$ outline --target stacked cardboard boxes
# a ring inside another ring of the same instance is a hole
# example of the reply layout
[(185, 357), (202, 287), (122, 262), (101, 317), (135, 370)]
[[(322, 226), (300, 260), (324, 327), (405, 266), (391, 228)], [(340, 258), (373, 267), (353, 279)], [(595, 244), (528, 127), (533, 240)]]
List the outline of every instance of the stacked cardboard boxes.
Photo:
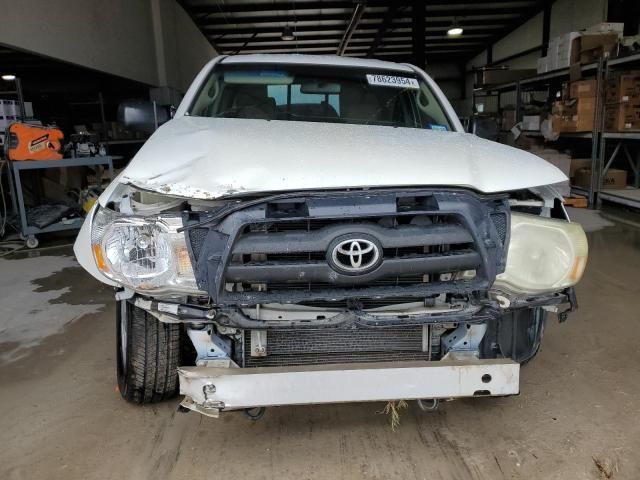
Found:
[[(610, 168), (602, 179), (602, 189), (625, 189), (627, 182), (627, 172), (624, 170), (614, 169)], [(577, 186), (586, 189), (590, 189), (592, 178), (592, 170), (589, 168), (583, 168), (576, 171), (573, 183)]]
[(537, 72), (540, 74), (564, 68), (568, 68), (571, 64), (574, 41), (582, 35), (578, 32), (570, 32), (554, 38), (549, 42), (547, 50), (547, 55), (538, 60), (537, 65)]
[(612, 53), (616, 48), (624, 28), (624, 23), (613, 23), (605, 22), (593, 26), (581, 32), (569, 32), (556, 37), (549, 41), (546, 56), (537, 60), (537, 73), (544, 73), (568, 67), (573, 64), (588, 64), (596, 61), (601, 57)]
[(605, 98), (605, 130), (611, 132), (617, 132), (640, 131), (640, 71), (633, 71), (620, 74), (612, 78), (607, 82)]
[(592, 163), (592, 158), (571, 158), (569, 177), (572, 181), (574, 179), (577, 171), (583, 169), (591, 169)]
[(562, 100), (554, 102), (552, 109), (552, 125), (553, 131), (560, 133), (571, 132), (589, 132), (593, 130), (595, 114), (597, 90), (597, 84), (596, 80), (582, 80), (570, 83), (568, 88), (563, 88), (564, 95), (569, 97)]
[(619, 39), (619, 33), (587, 33), (579, 36), (575, 40), (571, 54), (570, 61), (572, 63), (588, 64), (598, 61), (599, 58), (607, 56), (616, 50)]

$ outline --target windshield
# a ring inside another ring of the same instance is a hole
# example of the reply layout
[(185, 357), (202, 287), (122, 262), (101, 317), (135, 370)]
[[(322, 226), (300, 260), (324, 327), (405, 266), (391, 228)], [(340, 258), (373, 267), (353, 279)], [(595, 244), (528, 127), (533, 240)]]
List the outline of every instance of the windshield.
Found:
[(266, 64), (217, 64), (202, 86), (188, 112), (190, 116), (317, 122), (381, 125), (451, 131), (451, 125), (439, 102), (427, 84), (415, 74), (406, 72), (373, 70), (354, 68), (301, 65)]

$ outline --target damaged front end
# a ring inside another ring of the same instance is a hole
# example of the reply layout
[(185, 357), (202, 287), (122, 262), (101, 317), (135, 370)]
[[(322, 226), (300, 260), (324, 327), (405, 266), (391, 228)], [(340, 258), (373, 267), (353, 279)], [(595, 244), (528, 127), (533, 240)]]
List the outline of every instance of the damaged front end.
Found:
[(576, 305), (573, 286), (581, 277), (587, 258), (586, 240), (580, 227), (567, 221), (564, 209), (549, 189), (485, 195), (462, 189), (388, 189), (293, 193), (213, 202), (170, 199), (124, 186), (94, 215), (91, 233), (93, 255), (100, 274), (124, 288), (118, 298), (147, 312), (162, 322), (183, 324), (196, 352), (193, 364), (178, 369), (184, 407), (214, 416), (223, 410), (281, 405), (386, 400), (508, 395), (519, 392), (519, 365), (537, 354), (548, 310), (557, 312), (562, 320)]

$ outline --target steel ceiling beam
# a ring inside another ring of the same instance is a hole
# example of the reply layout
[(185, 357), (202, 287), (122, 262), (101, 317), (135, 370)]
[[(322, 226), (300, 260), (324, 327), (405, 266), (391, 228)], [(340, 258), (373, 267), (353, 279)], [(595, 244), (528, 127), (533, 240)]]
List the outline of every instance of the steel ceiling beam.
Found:
[[(249, 3), (235, 4), (219, 3), (207, 5), (190, 5), (188, 1), (181, 2), (195, 14), (211, 14), (244, 13), (282, 11), (294, 10), (298, 11), (328, 9), (349, 9), (353, 8), (353, 2), (349, 0), (336, 1), (330, 0), (294, 3), (282, 0), (269, 3)], [(485, 8), (490, 8), (494, 4), (498, 9), (502, 5), (533, 5), (536, 0), (487, 0), (483, 1), (465, 0), (430, 0), (427, 7), (454, 6), (463, 6)], [(411, 5), (411, 0), (367, 0), (367, 6), (374, 7), (407, 6)]]
[[(284, 42), (279, 45), (248, 45), (243, 48), (242, 52), (257, 51), (263, 52), (283, 50), (300, 51), (312, 49), (322, 49), (335, 53), (336, 49), (335, 41), (333, 44), (294, 44), (291, 42)], [(472, 50), (483, 43), (481, 42), (438, 43), (430, 43), (426, 42), (424, 47), (429, 47), (429, 51), (433, 48), (447, 48)], [(409, 52), (413, 46), (411, 40), (402, 41), (387, 43), (380, 47), (379, 52), (399, 47), (406, 48)], [(352, 44), (347, 51), (350, 53), (356, 50), (369, 51), (369, 46), (365, 44), (356, 45)], [(234, 47), (228, 47), (228, 50), (234, 50)]]
[(390, 27), (397, 11), (400, 5), (395, 2), (390, 6), (388, 7), (381, 24), (370, 48), (367, 53), (367, 57), (373, 57), (376, 51)]
[(426, 47), (424, 38), (426, 27), (425, 4), (424, 0), (412, 0), (412, 44), (413, 64), (421, 68), (423, 68), (426, 62)]
[(357, 28), (365, 10), (365, 1), (358, 1), (355, 6), (350, 20), (338, 47), (335, 53), (340, 56), (344, 54), (345, 51), (348, 47), (349, 42), (353, 34)]
[[(253, 38), (249, 37), (232, 39), (221, 39), (217, 42), (220, 47), (236, 47), (242, 45), (248, 41), (250, 45), (279, 44), (284, 42), (278, 37), (257, 37)], [(439, 43), (449, 43), (459, 41), (477, 40), (477, 43), (484, 43), (482, 40), (492, 36), (488, 33), (486, 34), (475, 34), (465, 35), (455, 39), (449, 38), (445, 35), (435, 36), (429, 35), (425, 36), (425, 40), (429, 42)], [(295, 42), (340, 42), (342, 35), (310, 35), (308, 36), (298, 36)], [(358, 43), (370, 43), (375, 40), (373, 35), (361, 34), (357, 36), (354, 34), (350, 41), (351, 44)], [(404, 34), (393, 34), (386, 38), (385, 44), (403, 39), (410, 41), (412, 37), (410, 33)]]
[[(515, 29), (542, 9), (542, 4), (550, 4), (552, 0), (367, 0), (365, 9), (364, 0), (321, 0), (298, 2), (289, 0), (259, 1), (189, 5), (200, 0), (177, 0), (190, 15), (217, 51), (224, 53), (260, 51), (308, 51), (344, 54), (355, 53), (377, 58), (379, 52), (386, 57), (396, 54), (413, 56), (412, 62), (424, 66), (424, 59), (433, 57), (432, 48), (445, 49), (470, 57)], [(455, 16), (466, 32), (461, 39), (448, 39), (445, 34)], [(285, 24), (296, 27), (296, 41), (279, 43), (279, 37)], [(414, 15), (412, 11), (422, 11), (424, 15)], [(424, 30), (425, 35), (413, 34)], [(439, 49), (437, 55), (445, 55)]]
[[(281, 33), (283, 27), (279, 25), (254, 27), (246, 27), (234, 28), (234, 26), (218, 25), (214, 27), (203, 27), (201, 29), (205, 35), (210, 35), (215, 37), (227, 34), (236, 34), (251, 35), (257, 30), (259, 34), (264, 33)], [(484, 28), (492, 30), (500, 30), (505, 28), (506, 22), (497, 21), (493, 21), (489, 24), (487, 20), (474, 20), (460, 19), (461, 26), (466, 29), (473, 28)], [(338, 31), (345, 27), (344, 23), (340, 25), (297, 25), (295, 29), (297, 33), (304, 32), (309, 32)], [(445, 30), (449, 28), (451, 24), (451, 20), (437, 20), (426, 18), (426, 30), (436, 28)], [(390, 26), (390, 31), (404, 28), (411, 29), (411, 22), (408, 18), (407, 20), (395, 20)], [(360, 24), (360, 30), (371, 30), (375, 31), (379, 28), (379, 24)]]
[[(227, 25), (232, 29), (235, 25), (250, 24), (256, 25), (263, 24), (298, 24), (302, 22), (342, 21), (346, 21), (350, 18), (343, 13), (331, 13), (329, 14), (312, 14), (308, 15), (292, 14), (277, 16), (252, 16), (224, 18), (225, 17), (213, 18), (209, 17), (201, 19), (195, 17), (194, 21), (198, 26)], [(490, 9), (482, 10), (473, 8), (466, 11), (450, 11), (446, 10), (430, 11), (428, 15), (430, 19), (441, 18), (465, 17), (465, 20), (476, 17), (484, 17), (481, 21), (487, 22), (496, 19), (510, 20), (519, 18), (528, 10), (510, 8)], [(360, 20), (373, 21), (381, 21), (381, 17), (379, 13), (375, 12), (363, 12)]]

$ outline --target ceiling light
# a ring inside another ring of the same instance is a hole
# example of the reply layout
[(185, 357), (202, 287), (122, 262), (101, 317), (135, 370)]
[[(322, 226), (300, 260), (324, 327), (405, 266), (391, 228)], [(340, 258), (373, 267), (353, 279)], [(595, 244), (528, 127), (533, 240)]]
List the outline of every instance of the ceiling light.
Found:
[(291, 41), (295, 40), (295, 37), (290, 27), (289, 26), (285, 26), (281, 36), (281, 40), (286, 41)]
[(458, 26), (453, 26), (447, 31), (447, 35), (451, 37), (454, 37), (462, 35), (464, 29)]
[(4, 76), (3, 74), (1, 78), (6, 81), (14, 81), (16, 78), (16, 76), (11, 74), (5, 74)]

